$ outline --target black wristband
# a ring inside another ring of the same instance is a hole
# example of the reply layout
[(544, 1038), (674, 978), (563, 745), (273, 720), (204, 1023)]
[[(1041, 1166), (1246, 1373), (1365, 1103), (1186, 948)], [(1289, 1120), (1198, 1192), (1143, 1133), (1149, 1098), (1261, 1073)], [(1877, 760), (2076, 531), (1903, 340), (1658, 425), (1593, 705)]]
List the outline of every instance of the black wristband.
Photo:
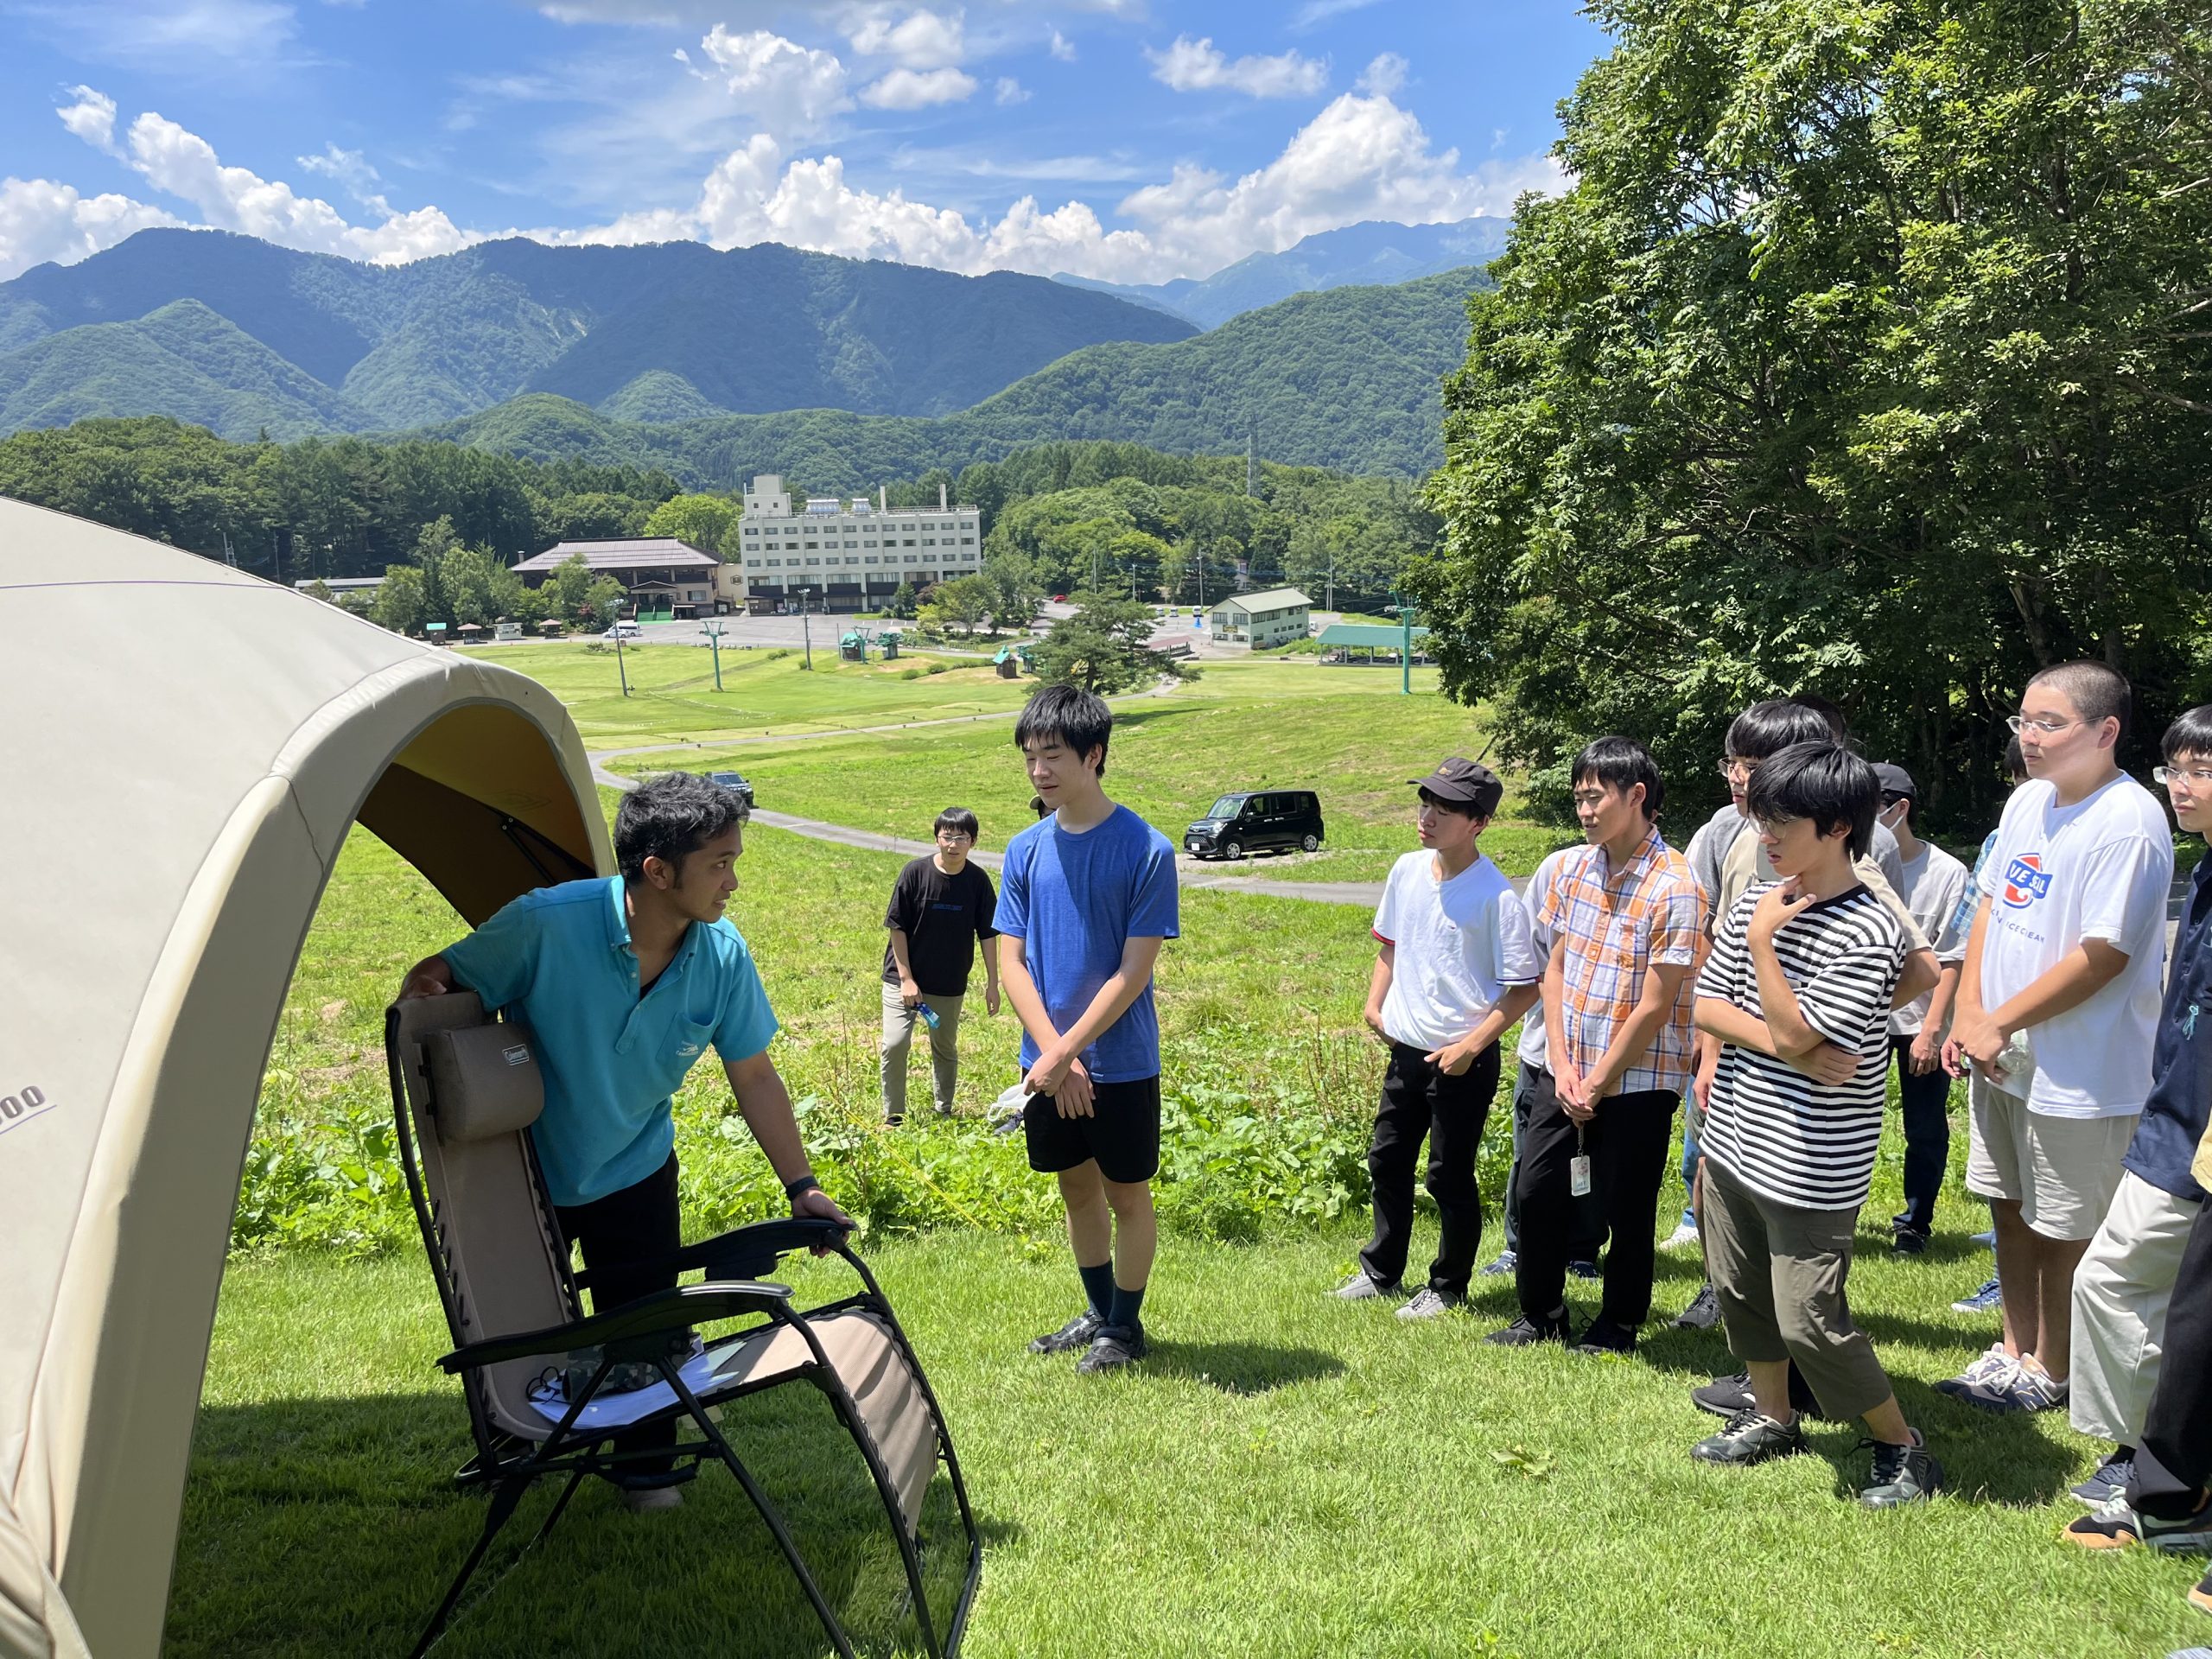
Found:
[(784, 1185), (784, 1191), (788, 1200), (795, 1202), (808, 1191), (821, 1191), (820, 1183), (813, 1173), (810, 1172)]

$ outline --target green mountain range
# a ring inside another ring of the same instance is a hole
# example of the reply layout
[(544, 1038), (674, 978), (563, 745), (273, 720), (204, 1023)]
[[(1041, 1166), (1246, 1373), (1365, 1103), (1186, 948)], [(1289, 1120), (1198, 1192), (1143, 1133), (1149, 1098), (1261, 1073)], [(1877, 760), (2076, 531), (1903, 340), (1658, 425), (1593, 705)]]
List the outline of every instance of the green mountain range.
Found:
[[(398, 267), (373, 266), (216, 232), (151, 229), (73, 266), (42, 265), (0, 287), (0, 431), (94, 415), (166, 413), (212, 423), (224, 435), (403, 429), (469, 415), (526, 392), (550, 392), (633, 418), (834, 407), (880, 415), (937, 416), (966, 408), (1074, 350), (1103, 341), (1165, 342), (1191, 336), (1191, 324), (1118, 298), (1009, 272), (970, 278), (937, 270), (809, 253), (774, 245), (720, 251), (690, 241), (639, 247), (555, 248), (518, 238)], [(194, 308), (166, 318), (156, 341), (112, 330), (163, 315), (181, 303)], [(181, 340), (197, 327), (209, 336), (200, 348)]]
[(1160, 284), (1116, 284), (1062, 274), (1054, 280), (1153, 306), (1208, 329), (1235, 316), (1300, 293), (1341, 286), (1396, 284), (1491, 261), (1503, 251), (1511, 220), (1496, 217), (1477, 217), (1457, 222), (1415, 226), (1370, 220), (1309, 236), (1281, 252), (1253, 254), (1204, 279), (1180, 279)]
[[(1482, 276), (1468, 269), (1392, 287), (1347, 287), (1303, 295), (1238, 317), (1198, 338), (1156, 345), (1118, 343), (1084, 347), (963, 411), (931, 420), (819, 410), (688, 419), (617, 418), (570, 399), (535, 395), (414, 434), (546, 461), (573, 457), (601, 463), (664, 467), (694, 487), (730, 487), (756, 472), (785, 472), (818, 489), (853, 491), (937, 467), (955, 469), (1046, 440), (1117, 439), (1178, 454), (1218, 454), (1251, 448), (1268, 460), (1371, 474), (1418, 474), (1441, 461), (1440, 380), (1465, 357), (1465, 299)], [(638, 400), (656, 408), (678, 405), (681, 393), (662, 385)]]

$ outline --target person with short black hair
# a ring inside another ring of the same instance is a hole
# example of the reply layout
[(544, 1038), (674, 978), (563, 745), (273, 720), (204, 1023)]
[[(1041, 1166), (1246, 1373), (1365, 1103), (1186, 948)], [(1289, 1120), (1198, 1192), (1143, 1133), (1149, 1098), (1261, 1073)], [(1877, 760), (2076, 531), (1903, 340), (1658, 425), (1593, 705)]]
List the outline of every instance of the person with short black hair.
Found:
[(973, 811), (952, 806), (939, 813), (933, 826), (936, 852), (908, 861), (896, 880), (884, 922), (888, 934), (882, 967), (880, 1083), (887, 1123), (898, 1124), (905, 1116), (908, 1059), (917, 1023), (926, 1027), (931, 1058), (935, 1109), (940, 1116), (952, 1114), (957, 1085), (959, 1027), (977, 941), (984, 941), (985, 1008), (991, 1016), (999, 1012), (1000, 993), (993, 922), (997, 897), (988, 875), (969, 859), (981, 826)]
[(1105, 795), (1102, 786), (1113, 715), (1103, 698), (1071, 685), (1050, 685), (1035, 691), (1014, 730), (1031, 784), (1050, 814), (1015, 835), (1003, 859), (996, 920), (1002, 980), (1024, 1031), (1020, 1058), (1030, 1096), (1023, 1118), (1031, 1168), (1057, 1176), (1087, 1306), (1059, 1328), (1029, 1344), (1039, 1355), (1084, 1350), (1077, 1369), (1087, 1374), (1114, 1370), (1145, 1357), (1147, 1347), (1141, 1315), (1158, 1239), (1149, 1183), (1158, 1171), (1160, 1118), (1159, 1031), (1151, 982), (1162, 944), (1180, 931), (1174, 849), (1163, 835)]
[[(2199, 1038), (2200, 1018), (2212, 1005), (2212, 856), (2200, 861), (2184, 900), (2154, 1039), (2150, 1091), (2129, 1144), (2118, 1188), (2074, 1275), (2071, 1304), (2069, 1418), (2075, 1430), (2114, 1447), (2073, 1496), (2095, 1506), (2123, 1494), (2134, 1471), (2148, 1409), (2172, 1357), (2163, 1352), (2183, 1258), (2207, 1194), (2190, 1166), (2212, 1113), (2212, 1065), (2204, 1055), (2212, 1031)], [(2158, 775), (2181, 831), (2202, 836), (2212, 832), (2212, 705), (2184, 711), (2165, 732)]]
[(1971, 878), (1967, 867), (1944, 849), (1919, 837), (1913, 821), (1919, 809), (1919, 789), (1908, 771), (1891, 762), (1873, 767), (1882, 791), (1878, 822), (1897, 838), (1904, 880), (1897, 895), (1933, 948), (1940, 975), (1936, 987), (1891, 1012), (1889, 1022), (1906, 1148), (1903, 1181), (1904, 1208), (1891, 1221), (1893, 1251), (1901, 1255), (1919, 1255), (1931, 1238), (1937, 1197), (1948, 1164), (1950, 1076), (1942, 1066), (1941, 1051), (1965, 957), (1966, 927), (1956, 917)]
[(1364, 1018), (1390, 1052), (1369, 1155), (1374, 1206), (1374, 1236), (1336, 1295), (1351, 1300), (1392, 1295), (1399, 1290), (1408, 1259), (1414, 1206), (1414, 1171), (1424, 1139), (1429, 1147), (1425, 1186), (1440, 1210), (1440, 1242), (1424, 1287), (1397, 1312), (1408, 1320), (1438, 1316), (1464, 1304), (1482, 1232), (1482, 1202), (1476, 1175), (1477, 1156), (1500, 1076), (1499, 1038), (1535, 1001), (1539, 972), (1527, 913), (1496, 864), (1481, 855), (1478, 843), (1503, 798), (1503, 784), (1487, 767), (1455, 755), (1413, 784), (1419, 792), (1415, 822), (1421, 847), (1393, 864), (1371, 930), (1379, 944)]
[[(718, 1052), (739, 1110), (783, 1185), (793, 1215), (850, 1223), (810, 1170), (786, 1088), (767, 1052), (778, 1027), (746, 942), (725, 915), (748, 810), (741, 797), (690, 773), (650, 778), (622, 800), (613, 838), (620, 874), (541, 887), (511, 902), (467, 938), (411, 968), (402, 983), (402, 999), (473, 989), (488, 1010), (507, 1009), (529, 1022), (544, 1077), (544, 1108), (529, 1133), (564, 1237), (582, 1250), (594, 1312), (605, 1312), (677, 1282), (671, 1256), (682, 1243), (671, 1096), (708, 1046)], [(632, 1510), (662, 1509), (681, 1501), (666, 1462), (645, 1458), (621, 1481)], [(616, 1437), (618, 1452), (649, 1452), (675, 1441), (673, 1424)]]
[[(1853, 1324), (1846, 1289), (1859, 1210), (1866, 1199), (1882, 1130), (1888, 1059), (1887, 1015), (1906, 975), (1907, 949), (1900, 921), (1860, 880), (1853, 866), (1869, 842), (1881, 791), (1872, 767), (1829, 740), (1797, 744), (1769, 757), (1749, 786), (1748, 804), (1779, 880), (1746, 891), (1722, 922), (1696, 985), (1696, 1023), (1721, 1045), (1705, 1122), (1703, 1220), (1707, 1260), (1732, 1350), (1746, 1365), (1753, 1402), (1691, 1449), (1700, 1460), (1740, 1467), (1808, 1449), (1789, 1385), (1793, 1362), (1829, 1417), (1863, 1417), (1875, 1442), (1874, 1467), (1859, 1501), (1875, 1509), (1926, 1500), (1942, 1484), (1942, 1471), (1905, 1420), (1869, 1339)], [(1824, 1048), (1848, 1057), (1848, 1075), (1824, 1083), (1793, 1063)]]
[(1665, 844), (1656, 824), (1665, 791), (1656, 764), (1639, 743), (1609, 736), (1586, 746), (1570, 769), (1574, 803), (1586, 846), (1560, 874), (1540, 919), (1555, 939), (1541, 982), (1548, 1061), (1530, 1109), (1518, 1183), (1521, 1235), (1515, 1275), (1521, 1317), (1486, 1339), (1506, 1346), (1573, 1339), (1565, 1298), (1570, 1198), (1592, 1190), (1601, 1194), (1611, 1242), (1604, 1265), (1603, 1307), (1578, 1346), (1591, 1353), (1631, 1351), (1650, 1303), (1654, 1260), (1654, 1226), (1677, 1096), (1690, 1077), (1690, 977), (1703, 930), (1702, 901), (1686, 861)]
[(2173, 852), (2164, 810), (2115, 761), (2130, 707), (2126, 679), (2101, 662), (2045, 669), (2030, 679), (2011, 723), (2019, 736), (2030, 779), (2007, 801), (1995, 847), (1983, 873), (1945, 1062), (1953, 1075), (1970, 1077), (1968, 1189), (1991, 1200), (2004, 1321), (2002, 1338), (1939, 1390), (1990, 1411), (2048, 1411), (2065, 1406), (2069, 1384), (2071, 1305), (2075, 1272), (2120, 1187), (2126, 1154), (2149, 1095)]

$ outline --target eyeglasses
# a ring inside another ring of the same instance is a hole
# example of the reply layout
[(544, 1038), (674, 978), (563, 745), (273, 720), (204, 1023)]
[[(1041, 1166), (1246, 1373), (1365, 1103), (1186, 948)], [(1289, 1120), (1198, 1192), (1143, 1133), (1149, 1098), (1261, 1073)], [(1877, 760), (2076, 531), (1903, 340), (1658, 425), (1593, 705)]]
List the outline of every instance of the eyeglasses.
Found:
[(2073, 725), (2085, 723), (2079, 720), (2054, 721), (2042, 718), (2031, 718), (2016, 715), (2007, 716), (2005, 723), (2015, 734), (2023, 734), (2031, 729), (2042, 735), (2051, 735)]
[(2152, 777), (2157, 783), (2170, 789), (2177, 785), (2186, 783), (2191, 789), (2212, 789), (2212, 771), (2199, 769), (2184, 769), (2160, 766), (2152, 768)]
[(1740, 778), (1746, 781), (1756, 772), (1762, 763), (1757, 760), (1745, 760), (1731, 757), (1723, 759), (1717, 763), (1717, 769), (1720, 775), (1733, 781)]

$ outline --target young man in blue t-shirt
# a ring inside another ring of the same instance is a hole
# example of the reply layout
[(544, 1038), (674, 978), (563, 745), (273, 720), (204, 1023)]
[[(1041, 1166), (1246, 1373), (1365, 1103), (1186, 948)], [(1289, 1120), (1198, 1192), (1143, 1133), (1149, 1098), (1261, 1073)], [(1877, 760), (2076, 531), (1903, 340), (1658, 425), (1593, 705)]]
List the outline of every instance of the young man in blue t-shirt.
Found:
[[(708, 1046), (720, 1055), (740, 1111), (784, 1185), (794, 1216), (847, 1221), (810, 1171), (786, 1089), (766, 1051), (778, 1027), (744, 939), (725, 916), (747, 810), (741, 798), (690, 773), (652, 778), (622, 801), (613, 836), (620, 874), (539, 888), (510, 903), (469, 936), (409, 970), (401, 998), (474, 989), (488, 1009), (510, 1009), (530, 1023), (544, 1078), (544, 1108), (530, 1134), (563, 1236), (582, 1249), (597, 1312), (675, 1285), (677, 1272), (661, 1264), (681, 1246), (671, 1096)], [(681, 1500), (661, 1465), (645, 1462), (624, 1493), (633, 1510), (669, 1507)], [(637, 1451), (674, 1441), (673, 1426), (617, 1437), (617, 1450)]]
[(1033, 786), (1049, 814), (1014, 837), (1003, 859), (996, 920), (1003, 987), (1025, 1030), (1020, 1055), (1030, 1096), (1024, 1120), (1032, 1169), (1058, 1176), (1087, 1307), (1059, 1329), (1031, 1343), (1031, 1352), (1048, 1354), (1085, 1349), (1077, 1368), (1086, 1374), (1116, 1370), (1147, 1353), (1140, 1313), (1157, 1243), (1149, 1182), (1158, 1171), (1160, 1118), (1159, 1034), (1151, 979), (1162, 941), (1179, 934), (1174, 849), (1164, 836), (1104, 794), (1102, 781), (1113, 715), (1101, 697), (1065, 684), (1039, 690), (1019, 718), (1014, 734)]

